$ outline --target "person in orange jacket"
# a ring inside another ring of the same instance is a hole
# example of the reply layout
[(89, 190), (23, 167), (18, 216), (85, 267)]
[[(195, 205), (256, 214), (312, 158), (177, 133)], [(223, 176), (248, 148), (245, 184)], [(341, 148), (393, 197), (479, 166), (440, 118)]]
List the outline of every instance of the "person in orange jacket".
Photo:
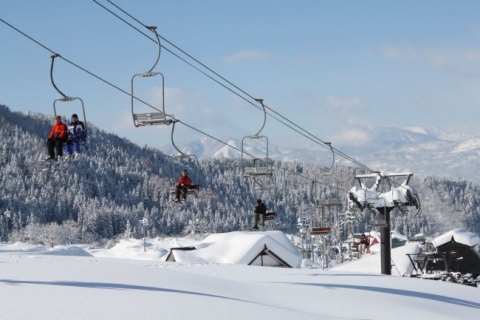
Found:
[[(47, 142), (49, 157), (44, 160), (49, 161), (61, 161), (61, 157), (63, 156), (63, 145), (67, 140), (68, 136), (67, 134), (68, 128), (62, 121), (61, 116), (57, 115), (55, 118), (56, 123), (54, 124), (50, 133), (48, 137)], [(55, 149), (56, 151), (57, 157), (55, 157)]]
[(182, 175), (178, 180), (175, 189), (175, 200), (177, 203), (180, 199), (180, 194), (182, 194), (182, 200), (186, 200), (187, 191), (192, 183), (187, 171), (183, 169), (182, 174)]

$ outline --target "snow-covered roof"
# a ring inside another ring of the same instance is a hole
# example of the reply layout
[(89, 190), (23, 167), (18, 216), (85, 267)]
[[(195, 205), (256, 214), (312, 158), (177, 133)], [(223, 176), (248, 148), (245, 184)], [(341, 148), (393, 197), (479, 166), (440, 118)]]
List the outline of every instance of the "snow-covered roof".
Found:
[(202, 241), (195, 245), (195, 250), (176, 250), (172, 251), (176, 262), (197, 263), (241, 264), (249, 264), (266, 248), (273, 253), (290, 266), (295, 268), (300, 266), (302, 259), (301, 255), (294, 245), (289, 241), (283, 232), (279, 231), (268, 231), (264, 232), (236, 232), (213, 234), (207, 237)]
[(453, 236), (455, 242), (463, 244), (468, 246), (473, 247), (480, 244), (480, 238), (476, 233), (469, 232), (462, 228), (458, 228), (450, 231), (434, 239), (434, 243), (437, 247), (445, 244), (451, 241)]

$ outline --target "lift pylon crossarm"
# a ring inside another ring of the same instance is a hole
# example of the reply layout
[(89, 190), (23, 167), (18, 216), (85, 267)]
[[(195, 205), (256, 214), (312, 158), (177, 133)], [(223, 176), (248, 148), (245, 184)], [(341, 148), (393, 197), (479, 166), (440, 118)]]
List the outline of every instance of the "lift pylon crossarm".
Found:
[[(419, 201), (413, 194), (413, 190), (408, 184), (413, 174), (409, 172), (402, 173), (377, 173), (365, 175), (361, 175), (355, 176), (361, 187), (356, 186), (351, 189), (348, 194), (349, 204), (350, 207), (357, 206), (363, 211), (366, 207), (381, 208), (390, 208), (408, 206), (412, 206), (419, 207)], [(388, 179), (390, 177), (405, 177), (405, 179), (400, 186), (394, 188)], [(382, 180), (387, 180), (390, 186), (390, 190), (383, 192), (378, 190)], [(375, 178), (376, 180), (372, 187), (368, 188), (362, 180), (366, 178)]]

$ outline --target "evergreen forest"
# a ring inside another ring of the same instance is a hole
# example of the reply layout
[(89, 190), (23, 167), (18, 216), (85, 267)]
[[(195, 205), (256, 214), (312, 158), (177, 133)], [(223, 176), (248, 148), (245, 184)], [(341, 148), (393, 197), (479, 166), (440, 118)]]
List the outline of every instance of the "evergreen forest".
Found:
[[(263, 199), (269, 210), (277, 212), (277, 219), (268, 223), (268, 228), (295, 234), (300, 234), (299, 221), (305, 226), (331, 226), (333, 231), (328, 238), (333, 243), (344, 241), (350, 233), (369, 231), (373, 213), (350, 209), (346, 204), (330, 207), (323, 214), (324, 220), (319, 219), (320, 211), (316, 205), (318, 201), (337, 197), (346, 198), (346, 193), (356, 184), (355, 177), (359, 172), (359, 168), (343, 166), (335, 167), (334, 172), (319, 164), (272, 161), (274, 175), (262, 179), (262, 190), (249, 178), (243, 177), (240, 159), (212, 159), (186, 164), (178, 163), (178, 159), (152, 148), (139, 146), (89, 124), (87, 148), (79, 159), (59, 164), (46, 163), (42, 161), (46, 154), (46, 137), (52, 126), (52, 120), (47, 115), (13, 112), (6, 106), (0, 105), (0, 220), (2, 241), (24, 241), (49, 245), (79, 243), (110, 245), (124, 237), (157, 237), (230, 232), (241, 230), (251, 230), (254, 204), (257, 198)], [(421, 199), (421, 210), (392, 210), (392, 228), (409, 237), (422, 232), (428, 236), (437, 236), (450, 230), (461, 227), (480, 235), (480, 192), (478, 185), (461, 179), (454, 180), (436, 176), (420, 177), (414, 176), (409, 184)], [(187, 203), (179, 204), (171, 201), (171, 192), (180, 172), (180, 166), (186, 166), (194, 174), (200, 189), (197, 195), (189, 195)]]

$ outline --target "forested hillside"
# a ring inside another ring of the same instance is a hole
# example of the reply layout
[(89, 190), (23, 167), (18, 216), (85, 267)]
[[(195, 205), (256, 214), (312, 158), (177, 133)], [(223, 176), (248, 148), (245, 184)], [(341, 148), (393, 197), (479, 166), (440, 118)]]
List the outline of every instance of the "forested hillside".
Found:
[[(275, 210), (279, 215), (273, 227), (290, 233), (298, 232), (297, 219), (319, 214), (313, 203), (315, 199), (328, 199), (338, 193), (342, 198), (355, 183), (356, 168), (338, 167), (333, 175), (325, 176), (326, 168), (319, 165), (282, 162), (274, 162), (275, 174), (263, 182), (268, 189), (262, 192), (255, 190), (253, 181), (242, 177), (239, 160), (205, 160), (189, 170), (199, 175), (200, 192), (185, 204), (170, 202), (170, 193), (181, 169), (172, 163), (174, 159), (154, 149), (141, 147), (89, 124), (88, 150), (77, 160), (59, 165), (46, 164), (41, 161), (46, 155), (45, 141), (53, 122), (46, 115), (11, 112), (6, 106), (0, 106), (0, 213), (10, 212), (11, 218), (5, 219), (3, 240), (60, 243), (100, 243), (126, 236), (143, 237), (142, 219), (147, 218), (147, 236), (183, 235), (190, 232), (223, 232), (251, 229), (253, 214), (252, 209), (256, 198), (263, 198), (270, 210)], [(420, 179), (414, 177), (410, 184), (418, 194), (422, 203), (422, 213), (392, 211), (393, 227), (405, 234), (411, 235), (421, 232), (437, 235), (456, 227), (464, 227), (473, 232), (480, 233), (479, 205), (480, 201), (479, 187), (469, 182), (432, 177)], [(349, 232), (368, 230), (369, 215), (359, 212), (348, 212), (344, 205), (326, 212), (327, 224), (335, 228), (331, 241), (345, 239)], [(316, 176), (319, 183), (312, 185), (312, 181)]]

